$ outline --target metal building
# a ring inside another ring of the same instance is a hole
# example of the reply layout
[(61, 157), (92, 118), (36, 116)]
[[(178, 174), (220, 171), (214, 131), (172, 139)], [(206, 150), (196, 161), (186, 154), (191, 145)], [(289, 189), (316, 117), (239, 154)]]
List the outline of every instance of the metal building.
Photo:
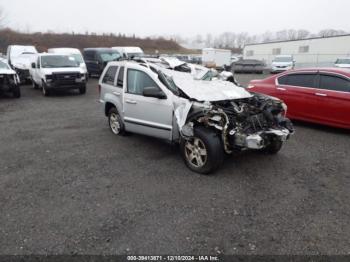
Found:
[(244, 59), (254, 59), (263, 60), (269, 66), (276, 55), (293, 55), (296, 62), (296, 67), (332, 66), (338, 57), (350, 57), (350, 34), (347, 35), (329, 37), (324, 37), (312, 38), (300, 40), (280, 41), (264, 43), (248, 44), (244, 47)]

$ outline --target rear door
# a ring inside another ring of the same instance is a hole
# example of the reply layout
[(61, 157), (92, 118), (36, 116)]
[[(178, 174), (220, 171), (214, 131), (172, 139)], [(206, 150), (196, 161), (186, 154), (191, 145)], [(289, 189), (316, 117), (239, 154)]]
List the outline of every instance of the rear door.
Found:
[(146, 87), (156, 87), (161, 89), (156, 80), (151, 77), (148, 73), (138, 69), (128, 68), (127, 70), (126, 83), (127, 84), (124, 96), (124, 121), (126, 130), (133, 132), (169, 140), (172, 140), (172, 129), (173, 109), (170, 97), (165, 99), (161, 99), (150, 97), (143, 97), (143, 89)]
[(344, 126), (350, 127), (350, 81), (347, 77), (339, 75), (326, 72), (320, 72), (319, 89), (315, 91), (315, 96), (317, 96), (319, 101), (319, 106), (318, 110), (320, 114), (320, 118), (326, 123), (333, 125)]
[(288, 113), (287, 113), (290, 118), (303, 119), (314, 119), (317, 115), (317, 100), (314, 94), (315, 89), (317, 85), (317, 72), (304, 72), (298, 73), (287, 74), (277, 79), (276, 93), (278, 97), (282, 99), (286, 103), (288, 107)]
[(112, 94), (113, 98), (113, 100), (118, 100), (118, 103), (121, 104), (122, 100), (122, 88), (118, 88), (116, 84), (118, 66), (114, 65), (110, 65), (112, 66), (108, 67), (106, 72), (103, 76), (103, 78), (101, 84), (102, 89), (101, 87), (102, 92), (108, 94)]

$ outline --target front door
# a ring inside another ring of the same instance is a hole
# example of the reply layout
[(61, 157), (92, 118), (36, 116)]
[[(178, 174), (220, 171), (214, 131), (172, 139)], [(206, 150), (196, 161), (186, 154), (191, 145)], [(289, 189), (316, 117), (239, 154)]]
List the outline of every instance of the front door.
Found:
[(170, 140), (172, 139), (172, 127), (173, 109), (172, 104), (169, 98), (165, 99), (161, 99), (150, 97), (143, 97), (143, 89), (146, 87), (159, 87), (155, 81), (145, 72), (138, 70), (129, 68), (127, 71), (127, 83), (126, 91), (124, 95), (124, 116), (125, 130), (133, 132)]
[(320, 73), (319, 89), (315, 91), (315, 96), (317, 96), (320, 105), (318, 109), (320, 119), (324, 122), (335, 125), (344, 126), (350, 127), (350, 80), (344, 77), (336, 75), (329, 73)]

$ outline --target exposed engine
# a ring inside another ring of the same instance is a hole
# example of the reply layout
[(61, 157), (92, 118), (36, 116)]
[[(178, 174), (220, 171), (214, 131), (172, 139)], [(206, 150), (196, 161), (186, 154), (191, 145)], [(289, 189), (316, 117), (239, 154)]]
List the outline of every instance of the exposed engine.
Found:
[(221, 131), (225, 152), (230, 153), (235, 149), (242, 149), (246, 148), (255, 149), (261, 149), (269, 145), (273, 140), (277, 139), (284, 142), (294, 130), (293, 126), (290, 120), (285, 117), (287, 107), (282, 101), (266, 96), (255, 93), (252, 97), (239, 100), (212, 102), (211, 109), (206, 111), (206, 113), (197, 118), (196, 122), (206, 126), (211, 126)]

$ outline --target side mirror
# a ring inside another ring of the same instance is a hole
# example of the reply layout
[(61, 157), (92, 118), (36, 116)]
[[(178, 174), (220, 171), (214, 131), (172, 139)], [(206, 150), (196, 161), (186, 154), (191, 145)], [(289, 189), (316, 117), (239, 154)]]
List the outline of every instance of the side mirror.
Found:
[(164, 92), (157, 87), (145, 87), (143, 91), (143, 96), (148, 97), (152, 97), (160, 99), (165, 99), (167, 98)]
[(31, 66), (34, 70), (36, 68), (36, 64), (34, 63), (32, 63)]

